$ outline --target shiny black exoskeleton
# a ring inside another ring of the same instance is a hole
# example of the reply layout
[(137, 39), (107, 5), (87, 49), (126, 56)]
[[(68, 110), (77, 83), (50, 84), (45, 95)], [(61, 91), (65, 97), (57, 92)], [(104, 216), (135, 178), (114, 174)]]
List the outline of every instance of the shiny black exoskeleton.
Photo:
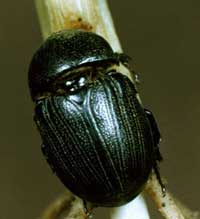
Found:
[(150, 111), (145, 110), (138, 100), (135, 87), (128, 77), (116, 71), (116, 65), (125, 64), (124, 56), (114, 52), (108, 43), (101, 37), (93, 33), (79, 30), (66, 30), (54, 34), (48, 38), (35, 54), (32, 60), (29, 71), (29, 85), (32, 98), (36, 105), (34, 117), (43, 142), (42, 150), (48, 162), (52, 169), (64, 184), (68, 188), (75, 194), (85, 200), (100, 206), (119, 206), (131, 200), (141, 192), (153, 168), (160, 180), (157, 165), (161, 158), (158, 146), (160, 139), (160, 134), (154, 118)]

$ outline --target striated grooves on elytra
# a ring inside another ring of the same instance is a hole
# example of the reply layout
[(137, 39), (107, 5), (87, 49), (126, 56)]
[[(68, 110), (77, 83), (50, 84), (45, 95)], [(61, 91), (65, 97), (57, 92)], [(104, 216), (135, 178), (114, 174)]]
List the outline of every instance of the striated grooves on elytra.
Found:
[[(74, 139), (73, 134), (73, 133), (78, 131), (79, 132), (78, 139), (76, 139), (76, 142), (72, 145), (71, 152), (72, 150), (77, 156), (77, 154), (81, 155), (77, 158), (79, 159), (74, 159), (75, 165), (80, 167), (80, 168), (76, 170), (80, 173), (83, 178), (87, 178), (86, 182), (88, 182), (87, 185), (89, 185), (91, 180), (91, 176), (93, 176), (96, 181), (100, 183), (103, 183), (103, 179), (101, 175), (97, 170), (96, 166), (90, 161), (88, 161), (88, 156), (92, 155), (93, 154), (91, 150), (90, 146), (95, 144), (89, 133), (85, 136), (85, 130), (89, 129), (88, 128), (85, 117), (82, 115), (82, 111), (80, 110), (78, 105), (75, 102), (71, 101), (67, 101), (67, 103), (71, 105), (68, 107), (65, 106), (65, 111), (66, 112), (62, 113), (63, 109), (60, 105), (55, 107), (59, 107), (58, 113), (58, 117), (60, 117), (63, 124), (63, 125), (66, 129), (64, 134), (70, 133), (70, 140)], [(72, 113), (74, 113), (80, 117), (75, 117), (67, 118), (67, 116), (62, 116), (65, 115), (72, 115)], [(67, 147), (65, 149), (66, 151), (69, 150), (68, 146), (71, 146), (71, 144), (67, 144), (65, 141)], [(63, 104), (66, 103), (64, 99), (63, 100)], [(83, 149), (83, 144), (85, 144), (85, 146)], [(65, 157), (68, 159), (69, 156)], [(73, 127), (73, 131), (72, 129), (71, 127)], [(81, 172), (81, 171), (81, 170), (85, 172)], [(79, 164), (80, 162), (80, 165), (76, 165)]]
[[(140, 116), (138, 112), (142, 112), (141, 111), (141, 107), (135, 95), (133, 97), (132, 93), (132, 89), (130, 89), (130, 82), (129, 84), (126, 80), (125, 85), (126, 89), (127, 88), (126, 92), (127, 94), (125, 97), (125, 101), (127, 101), (129, 105), (133, 109), (129, 112), (127, 112), (127, 113), (131, 119), (129, 120), (133, 121), (134, 127), (132, 131), (136, 133), (134, 135), (130, 134), (131, 136), (135, 136), (134, 141), (135, 139), (135, 143), (134, 145), (135, 149), (137, 148), (137, 150), (134, 151), (136, 155), (133, 159), (135, 161), (141, 161), (135, 163), (140, 164), (140, 167), (142, 167), (144, 159), (144, 147), (145, 141), (144, 143), (143, 138), (144, 128), (143, 130), (140, 123), (139, 116)], [(130, 102), (130, 96), (132, 96), (132, 102)], [(138, 169), (138, 166), (136, 166), (136, 169)], [(138, 106), (140, 109), (137, 109)], [(133, 112), (135, 113), (132, 113)], [(140, 134), (141, 133), (143, 134)], [(138, 150), (138, 153), (137, 151)]]
[[(115, 98), (117, 102), (116, 112), (117, 110), (118, 114), (118, 118), (121, 118), (122, 122), (124, 128), (127, 141), (122, 144), (128, 147), (122, 151), (128, 151), (128, 153), (123, 153), (122, 156), (125, 160), (131, 157), (132, 164), (129, 163), (129, 171), (132, 165), (133, 170), (137, 170), (137, 172), (141, 169), (145, 169), (146, 167), (145, 154), (144, 147), (146, 143), (144, 140), (144, 136), (145, 130), (143, 124), (141, 126), (141, 122), (144, 123), (143, 119), (139, 119), (139, 113), (141, 110), (144, 117), (144, 112), (140, 104), (136, 98), (134, 91), (133, 86), (124, 75), (124, 79), (115, 77), (110, 77), (108, 83), (112, 84), (112, 88), (114, 89), (114, 94), (119, 98)], [(124, 170), (126, 170), (127, 161), (124, 160), (123, 166)], [(131, 174), (127, 172), (128, 171), (123, 171), (124, 175), (126, 173)], [(131, 147), (135, 147), (134, 151)], [(143, 133), (140, 136), (139, 133)], [(138, 169), (138, 165), (141, 167)], [(135, 133), (133, 136), (133, 131)], [(134, 173), (137, 174), (141, 173)]]
[[(71, 170), (65, 165), (60, 156), (60, 150), (58, 150), (57, 145), (57, 141), (54, 140), (56, 139), (59, 142), (62, 144), (63, 143), (59, 140), (57, 128), (52, 121), (53, 121), (48, 109), (49, 108), (48, 104), (48, 100), (44, 100), (43, 103), (43, 110), (42, 118), (45, 118), (40, 122), (44, 124), (42, 124), (45, 128), (42, 129), (42, 133), (44, 140), (44, 144), (48, 143), (48, 148), (47, 155), (52, 156), (50, 157), (54, 156), (58, 162), (60, 168), (63, 164), (66, 169), (70, 172), (68, 172), (74, 180), (76, 178), (72, 172), (74, 170)], [(56, 145), (54, 143), (56, 142)], [(52, 138), (56, 138), (54, 139)], [(40, 118), (41, 120), (41, 117)]]
[[(132, 102), (130, 102), (130, 98), (127, 97), (126, 99), (128, 103), (131, 107), (132, 108), (131, 112), (130, 112), (127, 112), (130, 117), (134, 121), (135, 127), (134, 129), (135, 133), (135, 138), (136, 142), (135, 147), (137, 147), (137, 148), (136, 153), (138, 151), (140, 152), (135, 154), (139, 155), (141, 155), (134, 160), (136, 160), (140, 161), (140, 166), (141, 168), (143, 164), (146, 164), (145, 159), (145, 153), (144, 149), (146, 142), (144, 142), (144, 135), (145, 131), (144, 126), (140, 126), (142, 125), (140, 124), (144, 122), (144, 117), (143, 119), (145, 113), (136, 97), (136, 95), (133, 96), (131, 86), (134, 86), (127, 81), (129, 80), (125, 80), (125, 87), (127, 88), (126, 93), (132, 96)], [(135, 114), (131, 113), (132, 112), (135, 112), (133, 113)], [(142, 168), (145, 169), (145, 167)], [(142, 118), (141, 116), (142, 114)]]
[[(122, 162), (121, 160), (122, 165), (120, 173), (121, 173), (121, 177), (126, 183), (126, 179), (130, 177), (128, 177), (127, 168), (127, 159), (129, 159), (129, 153), (131, 154), (130, 157), (132, 158), (131, 160), (131, 164), (129, 163), (130, 166), (128, 167), (129, 169), (131, 165), (133, 170), (136, 168), (135, 164), (134, 159), (136, 156), (133, 150), (129, 150), (128, 147), (130, 146), (134, 146), (135, 142), (135, 139), (133, 138), (131, 133), (134, 131), (130, 128), (130, 118), (128, 118), (127, 113), (127, 108), (125, 108), (125, 104), (129, 99), (128, 93), (123, 93), (123, 91), (118, 81), (115, 79), (111, 77), (109, 79), (113, 89), (114, 98), (116, 102), (116, 112), (119, 114), (117, 118), (120, 118), (118, 122), (122, 126), (121, 130), (119, 130), (120, 135), (119, 140), (120, 143), (119, 146), (121, 152), (121, 156)], [(123, 137), (125, 137), (125, 141), (124, 142)], [(124, 130), (123, 134), (122, 130)]]
[[(125, 129), (125, 133), (121, 131), (125, 128), (121, 127), (124, 126), (125, 122), (124, 120), (125, 118), (123, 114), (122, 116), (121, 109), (122, 109), (118, 102), (120, 98), (117, 97), (117, 93), (120, 97), (120, 93), (117, 87), (116, 88), (117, 84), (115, 80), (114, 82), (116, 83), (111, 83), (113, 82), (112, 78), (108, 79), (107, 77), (106, 80), (105, 86), (106, 92), (109, 96), (108, 100), (108, 104), (109, 102), (113, 103), (108, 106), (111, 108), (112, 108), (111, 113), (112, 120), (110, 121), (114, 120), (115, 121), (115, 125), (116, 135), (115, 144), (116, 144), (114, 148), (116, 148), (118, 156), (118, 159), (115, 160), (115, 165), (119, 167), (119, 172), (118, 170), (120, 177), (120, 181), (123, 187), (123, 191), (125, 191), (124, 185), (125, 186), (124, 182), (126, 173), (126, 166), (124, 161), (124, 157), (127, 156), (124, 154), (125, 150), (125, 146), (124, 148), (125, 143), (123, 139), (127, 130)], [(109, 94), (109, 90), (111, 91)], [(107, 88), (109, 87), (110, 89)], [(118, 163), (119, 161), (119, 165)]]
[[(84, 107), (86, 116), (87, 117), (90, 124), (90, 129), (91, 127), (90, 134), (92, 134), (95, 139), (97, 139), (97, 143), (98, 144), (94, 145), (97, 158), (103, 174), (104, 174), (106, 181), (105, 179), (105, 184), (108, 184), (110, 189), (107, 191), (112, 192), (113, 192), (113, 183), (111, 179), (109, 177), (107, 173), (111, 171), (105, 167), (105, 164), (110, 164), (111, 162), (112, 167), (114, 170), (115, 171), (112, 161), (112, 159), (110, 155), (108, 150), (105, 147), (108, 139), (104, 139), (105, 137), (102, 132), (102, 127), (101, 129), (98, 125), (98, 120), (96, 112), (95, 114), (95, 109), (92, 107), (94, 106), (93, 102), (95, 98), (96, 90), (97, 89), (96, 87), (89, 90), (86, 98)], [(104, 103), (106, 105), (104, 101), (101, 103)], [(101, 156), (100, 157), (100, 152), (101, 152)], [(105, 159), (104, 161), (104, 157), (106, 157)], [(101, 151), (100, 150), (98, 149), (101, 149)], [(93, 95), (94, 93), (94, 97)], [(102, 156), (103, 154), (103, 158)]]
[[(65, 169), (67, 167), (66, 162), (70, 163), (72, 168), (74, 167), (74, 172), (78, 171), (78, 173), (87, 184), (89, 183), (89, 179), (82, 169), (81, 167), (84, 162), (86, 167), (88, 163), (86, 163), (84, 158), (84, 154), (80, 153), (82, 152), (78, 147), (79, 144), (77, 140), (73, 136), (73, 131), (70, 127), (70, 126), (65, 124), (66, 119), (60, 111), (60, 103), (59, 105), (57, 99), (54, 99), (54, 101), (51, 101), (51, 106), (50, 104), (49, 110), (54, 117), (52, 116), (56, 125), (56, 126), (60, 132), (58, 136), (61, 136), (62, 140), (62, 141), (59, 146), (60, 150), (59, 155), (62, 160), (63, 163), (65, 168), (63, 168), (65, 173), (67, 173)], [(82, 155), (78, 160), (74, 159), (77, 155), (78, 154), (82, 154)], [(67, 141), (71, 141), (69, 145)], [(69, 138), (68, 140), (66, 137), (67, 135)], [(76, 169), (78, 165), (79, 169)], [(72, 145), (74, 146), (76, 147), (72, 147)]]
[[(115, 177), (113, 178), (117, 180), (117, 181), (119, 185), (116, 186), (121, 188), (120, 189), (122, 192), (124, 190), (123, 185), (121, 179), (119, 175), (120, 174), (118, 170), (116, 168), (117, 166), (115, 157), (117, 157), (117, 161), (118, 161), (120, 166), (120, 158), (118, 141), (120, 141), (120, 136), (118, 132), (116, 132), (117, 126), (118, 126), (118, 122), (116, 119), (115, 112), (113, 108), (113, 93), (111, 93), (111, 89), (107, 89), (106, 84), (104, 84), (104, 81), (100, 80), (98, 82), (98, 87), (97, 85), (95, 89), (92, 89), (94, 96), (90, 99), (92, 99), (97, 102), (92, 103), (91, 101), (90, 105), (91, 111), (90, 117), (94, 120), (93, 124), (96, 124), (95, 127), (96, 132), (104, 148), (104, 152), (106, 157), (107, 157), (107, 161), (109, 165), (112, 169), (113, 171), (109, 170), (109, 176)], [(103, 112), (96, 109), (96, 113), (95, 110), (92, 106), (96, 105), (97, 106), (99, 105), (100, 99), (103, 106), (100, 107), (103, 111)], [(104, 116), (102, 117), (103, 123), (97, 120), (101, 119), (102, 118), (101, 117), (98, 113)], [(98, 96), (100, 97), (95, 99), (95, 95), (96, 93), (101, 94)], [(112, 181), (112, 185), (114, 183), (113, 179)], [(114, 187), (117, 185), (113, 185)], [(99, 116), (100, 118), (97, 117)], [(112, 149), (117, 149), (115, 150)]]

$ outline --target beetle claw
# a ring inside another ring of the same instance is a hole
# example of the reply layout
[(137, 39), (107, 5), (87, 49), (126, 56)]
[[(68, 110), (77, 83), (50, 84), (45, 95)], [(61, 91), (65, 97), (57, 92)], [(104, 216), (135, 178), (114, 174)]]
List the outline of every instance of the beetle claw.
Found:
[(88, 201), (84, 200), (83, 201), (84, 212), (86, 216), (85, 215), (85, 219), (92, 219), (93, 217), (93, 215), (91, 211), (93, 210), (90, 208), (88, 208), (87, 202)]

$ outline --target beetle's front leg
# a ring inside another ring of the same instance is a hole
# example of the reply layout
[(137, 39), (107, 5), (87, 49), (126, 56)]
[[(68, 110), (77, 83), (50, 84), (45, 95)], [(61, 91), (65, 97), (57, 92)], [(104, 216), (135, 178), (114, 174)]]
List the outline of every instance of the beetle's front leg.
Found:
[(153, 141), (155, 149), (154, 152), (155, 156), (155, 160), (153, 168), (160, 185), (162, 190), (163, 196), (165, 196), (166, 190), (165, 186), (162, 181), (159, 171), (159, 167), (158, 165), (163, 159), (159, 149), (159, 144), (161, 140), (161, 135), (155, 119), (151, 111), (150, 111), (146, 109), (145, 108), (145, 112), (150, 125), (151, 130), (152, 134)]

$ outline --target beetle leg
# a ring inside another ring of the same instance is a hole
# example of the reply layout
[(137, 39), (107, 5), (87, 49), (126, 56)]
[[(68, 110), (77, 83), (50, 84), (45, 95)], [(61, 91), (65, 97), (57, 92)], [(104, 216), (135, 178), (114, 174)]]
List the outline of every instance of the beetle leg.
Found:
[(164, 184), (160, 175), (158, 164), (157, 160), (154, 164), (153, 168), (157, 179), (161, 187), (161, 190), (162, 192), (164, 198), (166, 194), (166, 188)]
[(86, 215), (87, 215), (89, 211), (88, 210), (87, 205), (87, 201), (85, 200), (83, 200), (84, 211)]
[(90, 203), (85, 200), (81, 200), (83, 201), (84, 212), (86, 216), (85, 219), (92, 219), (93, 218), (93, 214), (92, 211), (95, 207), (99, 207), (94, 204)]
[(148, 120), (150, 124), (152, 134), (155, 150), (155, 162), (153, 168), (156, 175), (158, 181), (161, 187), (161, 188), (163, 195), (164, 197), (166, 193), (166, 189), (165, 186), (162, 181), (159, 171), (158, 163), (162, 161), (163, 159), (158, 147), (161, 140), (161, 135), (158, 127), (154, 117), (151, 111), (150, 111), (146, 109), (145, 108), (145, 112)]
[(145, 108), (145, 112), (148, 120), (149, 121), (152, 134), (155, 150), (156, 156), (156, 160), (160, 162), (161, 161), (163, 160), (162, 156), (159, 150), (159, 147), (158, 147), (160, 143), (161, 139), (161, 135), (158, 127), (154, 117), (151, 111), (150, 111), (146, 109)]

